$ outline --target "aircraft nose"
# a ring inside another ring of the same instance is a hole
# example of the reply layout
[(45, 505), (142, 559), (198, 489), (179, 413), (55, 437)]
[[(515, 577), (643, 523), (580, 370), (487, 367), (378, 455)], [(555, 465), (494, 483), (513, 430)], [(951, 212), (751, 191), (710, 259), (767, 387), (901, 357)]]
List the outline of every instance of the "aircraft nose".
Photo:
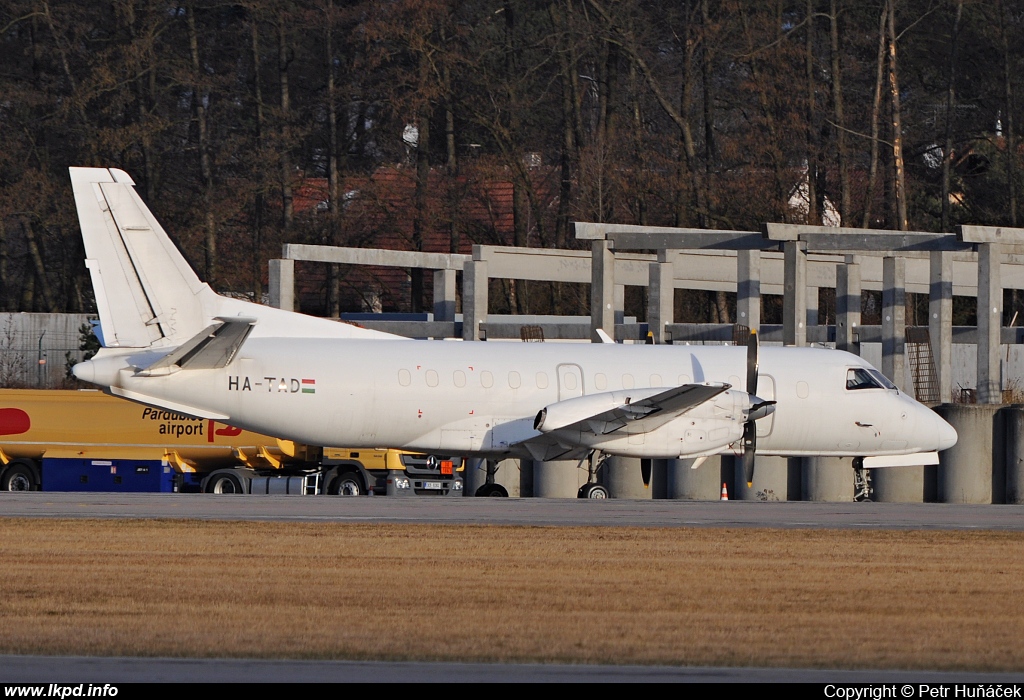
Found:
[(957, 443), (958, 437), (956, 430), (947, 422), (938, 415), (933, 412), (934, 419), (937, 423), (938, 443), (937, 450), (941, 451), (949, 448), (953, 446)]

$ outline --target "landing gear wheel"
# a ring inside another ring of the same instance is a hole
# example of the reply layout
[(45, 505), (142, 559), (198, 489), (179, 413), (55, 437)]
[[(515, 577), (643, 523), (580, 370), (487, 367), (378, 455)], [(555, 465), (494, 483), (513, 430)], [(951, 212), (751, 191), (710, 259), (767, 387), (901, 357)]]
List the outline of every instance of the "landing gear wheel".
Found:
[(508, 497), (508, 492), (504, 487), (499, 484), (484, 484), (478, 488), (475, 494), (476, 497)]
[(7, 471), (4, 476), (3, 481), (0, 487), (3, 491), (31, 491), (36, 490), (35, 478), (31, 468), (23, 464), (13, 464)]
[(357, 496), (365, 493), (360, 475), (354, 471), (344, 471), (339, 474), (335, 480), (331, 490), (332, 495), (349, 496)]
[(578, 498), (591, 499), (606, 499), (611, 497), (606, 487), (599, 484), (589, 483), (581, 487), (578, 492)]
[(239, 494), (244, 493), (242, 481), (235, 475), (229, 472), (222, 473), (213, 475), (208, 482), (206, 488), (207, 493), (218, 494)]

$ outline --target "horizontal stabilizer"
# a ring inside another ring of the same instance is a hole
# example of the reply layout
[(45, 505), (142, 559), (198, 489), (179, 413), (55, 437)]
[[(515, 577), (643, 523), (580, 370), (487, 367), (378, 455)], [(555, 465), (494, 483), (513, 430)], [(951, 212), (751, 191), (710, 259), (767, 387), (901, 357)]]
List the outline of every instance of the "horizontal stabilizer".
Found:
[(145, 405), (154, 406), (178, 413), (201, 418), (226, 422), (230, 422), (230, 416), (167, 400), (116, 387), (109, 387), (109, 391), (113, 395)]
[(139, 376), (152, 376), (163, 375), (184, 369), (219, 369), (229, 364), (253, 329), (256, 319), (249, 317), (216, 317), (219, 323), (211, 325), (170, 353), (139, 372)]

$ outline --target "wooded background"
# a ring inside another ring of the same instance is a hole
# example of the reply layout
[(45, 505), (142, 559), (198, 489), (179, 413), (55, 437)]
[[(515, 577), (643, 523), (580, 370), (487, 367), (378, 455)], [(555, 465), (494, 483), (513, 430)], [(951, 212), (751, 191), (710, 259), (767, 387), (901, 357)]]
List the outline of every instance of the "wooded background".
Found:
[[(279, 256), (282, 241), (466, 252), (473, 243), (573, 247), (572, 220), (755, 230), (765, 220), (949, 232), (958, 223), (1017, 225), (1021, 178), (1015, 95), (1022, 71), (1024, 4), (1019, 0), (681, 0), (669, 3), (634, 0), (255, 0), (236, 2), (8, 0), (0, 5), (0, 311), (91, 311), (92, 301), (67, 170), (70, 165), (122, 167), (203, 278), (219, 291), (259, 298), (265, 291), (266, 259)], [(305, 307), (328, 314), (378, 305), (386, 310), (420, 310), (429, 302), (429, 286), (415, 271), (401, 292), (386, 288), (368, 304), (364, 279), (320, 268), (307, 282)], [(497, 303), (515, 312), (578, 312), (585, 296), (509, 283)], [(721, 295), (709, 300), (707, 320), (729, 320), (728, 300)]]

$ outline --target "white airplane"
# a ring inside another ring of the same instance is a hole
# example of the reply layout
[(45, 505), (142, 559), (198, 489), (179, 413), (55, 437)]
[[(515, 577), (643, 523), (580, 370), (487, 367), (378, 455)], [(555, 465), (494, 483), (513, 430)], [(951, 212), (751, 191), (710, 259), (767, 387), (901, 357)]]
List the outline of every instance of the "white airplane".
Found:
[(127, 399), (313, 445), (383, 446), (493, 458), (518, 457), (545, 461), (592, 458), (596, 454), (634, 457), (703, 459), (721, 453), (741, 455), (750, 484), (756, 454), (784, 456), (820, 455), (862, 458), (864, 467), (936, 464), (938, 451), (956, 444), (956, 431), (935, 413), (898, 390), (881, 373), (856, 355), (826, 349), (767, 347), (758, 351), (755, 335), (748, 347), (418, 341), (221, 296), (201, 282), (135, 191), (132, 179), (120, 169), (70, 168), (73, 187), (99, 314), (102, 348), (94, 358), (74, 366), (74, 375)]

